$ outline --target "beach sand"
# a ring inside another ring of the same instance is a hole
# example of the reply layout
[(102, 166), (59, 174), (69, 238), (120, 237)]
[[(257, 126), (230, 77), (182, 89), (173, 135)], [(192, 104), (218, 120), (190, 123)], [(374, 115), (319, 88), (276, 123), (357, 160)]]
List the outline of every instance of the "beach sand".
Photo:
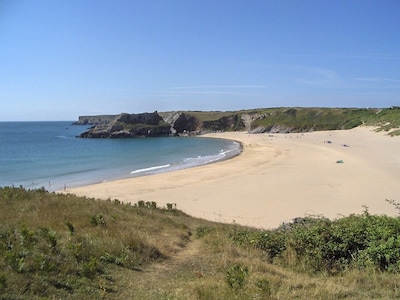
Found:
[[(332, 219), (351, 214), (362, 214), (365, 205), (371, 214), (397, 215), (399, 211), (385, 200), (390, 199), (400, 202), (400, 137), (391, 137), (384, 133), (378, 133), (369, 127), (360, 127), (350, 130), (326, 131), (292, 134), (250, 134), (246, 132), (232, 132), (209, 134), (204, 136), (236, 140), (243, 144), (243, 154), (228, 160), (203, 166), (172, 172), (108, 182), (75, 188), (68, 188), (66, 192), (103, 199), (117, 199), (121, 201), (135, 203), (140, 200), (157, 202), (158, 206), (164, 206), (168, 203), (176, 204), (177, 208), (192, 216), (218, 222), (233, 223), (261, 228), (274, 228), (297, 217), (312, 215), (324, 216)], [(337, 163), (340, 159), (344, 163)]]

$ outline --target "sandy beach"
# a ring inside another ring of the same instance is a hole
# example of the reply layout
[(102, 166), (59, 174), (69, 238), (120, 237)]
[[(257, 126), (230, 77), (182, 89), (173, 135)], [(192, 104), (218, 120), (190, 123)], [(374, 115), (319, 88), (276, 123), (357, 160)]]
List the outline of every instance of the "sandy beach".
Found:
[(345, 215), (362, 213), (366, 205), (371, 214), (397, 215), (398, 211), (385, 200), (390, 198), (400, 203), (400, 137), (391, 137), (382, 132), (378, 133), (367, 127), (361, 127), (350, 130), (342, 131), (326, 131), (298, 134), (250, 134), (246, 132), (231, 132), (210, 134), (205, 136), (240, 141), (243, 145), (243, 151), (241, 155), (225, 161), (189, 169), (172, 172), (108, 182), (75, 188), (67, 188), (66, 192), (103, 199), (117, 199), (121, 201), (135, 203), (140, 200), (157, 202), (159, 206), (164, 206), (168, 203), (174, 203), (181, 210), (190, 215), (218, 222), (235, 223), (261, 228), (274, 228), (297, 217), (303, 217), (309, 215), (321, 215), (331, 218), (336, 218)]

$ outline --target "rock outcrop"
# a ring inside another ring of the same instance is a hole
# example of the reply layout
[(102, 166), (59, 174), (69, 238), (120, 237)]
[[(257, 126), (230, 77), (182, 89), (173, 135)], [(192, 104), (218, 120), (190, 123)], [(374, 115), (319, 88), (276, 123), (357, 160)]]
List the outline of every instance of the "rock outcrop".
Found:
[(203, 123), (203, 127), (207, 129), (209, 131), (240, 131), (245, 129), (245, 124), (240, 114), (235, 114), (228, 116), (224, 116), (216, 120), (208, 121), (204, 121)]
[(243, 119), (241, 114), (235, 113), (225, 115), (220, 111), (221, 116), (214, 112), (218, 117), (210, 120), (203, 120), (197, 115), (201, 112), (167, 112), (162, 114), (165, 122), (171, 124), (171, 134), (176, 135), (194, 135), (208, 132), (223, 131), (227, 131), (244, 130), (246, 126)]
[(202, 122), (197, 118), (193, 116), (188, 115), (184, 113), (180, 113), (179, 115), (171, 125), (177, 135), (178, 134), (193, 133), (200, 132), (202, 127)]
[(97, 115), (95, 116), (79, 116), (79, 117), (78, 121), (74, 122), (73, 125), (92, 125), (107, 124), (111, 122), (117, 117), (120, 115)]
[(125, 113), (118, 115), (88, 116), (81, 116), (78, 121), (73, 124), (82, 125), (89, 125), (93, 124), (94, 126), (79, 136), (85, 138), (114, 138), (137, 137), (160, 136), (195, 135), (206, 132), (244, 130), (246, 127), (245, 120), (241, 114), (236, 113), (220, 116), (217, 118), (209, 120), (201, 120), (195, 113), (185, 112), (172, 112), (162, 113), (162, 117), (156, 112), (152, 113), (130, 114)]
[(295, 128), (278, 125), (270, 125), (268, 126), (259, 126), (248, 131), (251, 133), (257, 134), (260, 133), (284, 133), (299, 132), (294, 130), (294, 129)]
[(115, 116), (113, 120), (108, 122), (100, 123), (94, 126), (87, 131), (81, 134), (79, 137), (86, 138), (119, 138), (142, 137), (169, 136), (171, 127), (168, 123), (164, 122), (163, 118), (159, 116), (157, 112), (152, 113), (132, 114), (125, 113)]

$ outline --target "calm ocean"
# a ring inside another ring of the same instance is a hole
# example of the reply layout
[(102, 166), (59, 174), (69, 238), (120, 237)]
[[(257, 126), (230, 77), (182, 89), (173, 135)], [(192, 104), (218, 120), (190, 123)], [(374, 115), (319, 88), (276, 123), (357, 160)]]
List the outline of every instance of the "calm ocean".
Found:
[(165, 137), (153, 138), (123, 139), (88, 139), (76, 138), (80, 133), (86, 130), (87, 126), (70, 125), (73, 122), (0, 122), (0, 186), (23, 186), (28, 189), (44, 187), (48, 191), (61, 190), (64, 186), (71, 187), (112, 180), (146, 175), (202, 165), (231, 157), (240, 154), (240, 144), (227, 140), (204, 138)]

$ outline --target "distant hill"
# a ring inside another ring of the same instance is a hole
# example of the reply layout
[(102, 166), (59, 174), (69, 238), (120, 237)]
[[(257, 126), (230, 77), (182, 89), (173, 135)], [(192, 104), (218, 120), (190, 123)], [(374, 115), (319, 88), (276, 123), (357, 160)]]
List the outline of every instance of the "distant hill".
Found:
[(178, 111), (130, 114), (91, 116), (81, 116), (75, 124), (90, 124), (95, 126), (85, 133), (81, 137), (130, 137), (147, 136), (192, 135), (220, 131), (241, 131), (246, 130), (252, 133), (262, 133), (266, 132), (275, 133), (306, 132), (328, 130), (350, 129), (361, 125), (378, 126), (381, 130), (390, 131), (390, 135), (400, 135), (400, 107), (364, 109), (358, 108), (303, 108), (299, 107), (287, 108), (265, 108), (235, 111)]

